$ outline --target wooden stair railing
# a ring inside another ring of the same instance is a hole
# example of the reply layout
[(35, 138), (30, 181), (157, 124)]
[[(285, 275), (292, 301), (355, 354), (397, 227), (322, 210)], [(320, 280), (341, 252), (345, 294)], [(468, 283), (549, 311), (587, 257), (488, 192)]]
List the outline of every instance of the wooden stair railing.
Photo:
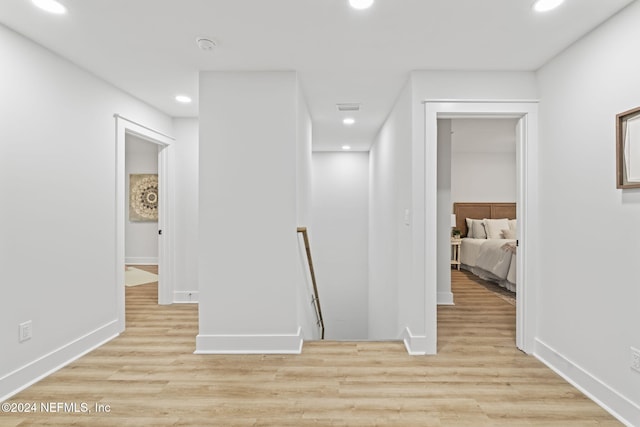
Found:
[(311, 277), (313, 286), (314, 295), (312, 303), (313, 303), (316, 311), (316, 315), (318, 320), (318, 325), (321, 329), (321, 339), (324, 339), (324, 334), (325, 330), (323, 318), (320, 303), (318, 291), (310, 249), (309, 241), (306, 227), (298, 227), (297, 232), (302, 234), (306, 251), (307, 258)]

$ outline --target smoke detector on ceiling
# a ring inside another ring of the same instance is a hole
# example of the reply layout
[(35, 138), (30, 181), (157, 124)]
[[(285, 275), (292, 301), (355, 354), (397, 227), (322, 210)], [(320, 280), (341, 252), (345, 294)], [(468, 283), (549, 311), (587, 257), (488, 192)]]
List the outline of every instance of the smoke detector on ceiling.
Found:
[(195, 40), (199, 48), (204, 51), (212, 51), (217, 47), (217, 43), (215, 40), (205, 37), (199, 37)]
[(360, 110), (360, 103), (338, 103), (337, 106), (338, 111), (345, 112), (356, 112)]

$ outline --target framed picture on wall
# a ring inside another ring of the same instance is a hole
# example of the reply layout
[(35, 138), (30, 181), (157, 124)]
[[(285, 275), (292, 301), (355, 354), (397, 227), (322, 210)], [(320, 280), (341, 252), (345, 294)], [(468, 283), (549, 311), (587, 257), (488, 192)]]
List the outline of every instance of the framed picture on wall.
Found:
[(129, 203), (129, 220), (133, 222), (157, 222), (158, 218), (158, 174), (130, 174)]
[(617, 188), (640, 188), (640, 107), (616, 115), (616, 180)]

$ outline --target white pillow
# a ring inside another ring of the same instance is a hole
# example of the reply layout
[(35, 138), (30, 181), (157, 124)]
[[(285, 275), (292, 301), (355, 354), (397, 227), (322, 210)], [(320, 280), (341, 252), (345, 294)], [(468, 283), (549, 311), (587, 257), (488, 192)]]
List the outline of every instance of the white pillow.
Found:
[(464, 237), (473, 238), (473, 226), (472, 228), (473, 223), (473, 219), (467, 218), (465, 218), (466, 223), (467, 227), (467, 235)]
[(468, 230), (467, 237), (471, 238), (486, 239), (487, 236), (484, 225), (483, 220), (481, 220), (466, 218), (467, 228)]
[(473, 223), (474, 238), (481, 239), (487, 239), (488, 237), (486, 230), (486, 229), (482, 220), (474, 220)]
[(516, 232), (515, 230), (507, 229), (503, 229), (502, 232), (503, 238), (506, 239), (511, 239), (513, 240), (517, 238), (516, 236)]
[(502, 219), (485, 219), (483, 220), (488, 239), (499, 239), (503, 238), (502, 235), (502, 230), (509, 229), (508, 218)]
[(517, 230), (517, 220), (515, 219), (510, 219), (512, 220), (508, 220), (509, 228), (509, 229), (514, 231)]

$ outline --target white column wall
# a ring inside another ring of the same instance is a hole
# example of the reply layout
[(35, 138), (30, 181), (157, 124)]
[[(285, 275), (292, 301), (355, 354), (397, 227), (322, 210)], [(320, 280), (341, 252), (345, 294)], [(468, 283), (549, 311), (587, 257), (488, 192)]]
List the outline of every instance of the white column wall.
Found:
[(369, 153), (365, 152), (314, 152), (313, 157), (313, 222), (314, 236), (312, 248), (316, 275), (326, 328), (325, 339), (360, 340), (368, 338), (368, 244)]
[[(2, 93), (0, 131), (2, 138), (0, 145), (0, 223), (4, 224), (0, 243), (0, 281), (3, 293), (0, 302), (0, 400), (118, 334), (115, 244), (116, 138), (114, 112), (168, 134), (172, 133), (170, 118), (99, 79), (92, 74), (0, 25), (0, 93)], [(18, 343), (18, 324), (32, 320), (33, 339)]]
[[(640, 252), (640, 192), (636, 189), (618, 190), (615, 184), (615, 115), (640, 105), (640, 57), (631, 46), (640, 38), (640, 2), (635, 2), (543, 67), (538, 73), (541, 97), (540, 112), (540, 194), (539, 198), (540, 248), (539, 330), (536, 354), (615, 413), (629, 425), (640, 425), (640, 373), (631, 369), (631, 346), (640, 350), (640, 288), (635, 268)], [(568, 240), (568, 247), (558, 243), (563, 239)]]
[(198, 153), (198, 143), (199, 123), (197, 118), (174, 118), (173, 123), (175, 141), (174, 145), (175, 155), (175, 191), (174, 195), (175, 205), (174, 237), (175, 247), (175, 283), (173, 297), (174, 302), (196, 302), (198, 298), (198, 193), (199, 186), (198, 177), (199, 166)]
[(198, 353), (269, 352), (300, 352), (301, 340), (298, 328), (297, 291), (299, 276), (298, 258), (296, 181), (297, 173), (297, 82), (295, 72), (201, 72), (200, 78), (199, 199), (199, 311), (200, 329), (196, 344)]

